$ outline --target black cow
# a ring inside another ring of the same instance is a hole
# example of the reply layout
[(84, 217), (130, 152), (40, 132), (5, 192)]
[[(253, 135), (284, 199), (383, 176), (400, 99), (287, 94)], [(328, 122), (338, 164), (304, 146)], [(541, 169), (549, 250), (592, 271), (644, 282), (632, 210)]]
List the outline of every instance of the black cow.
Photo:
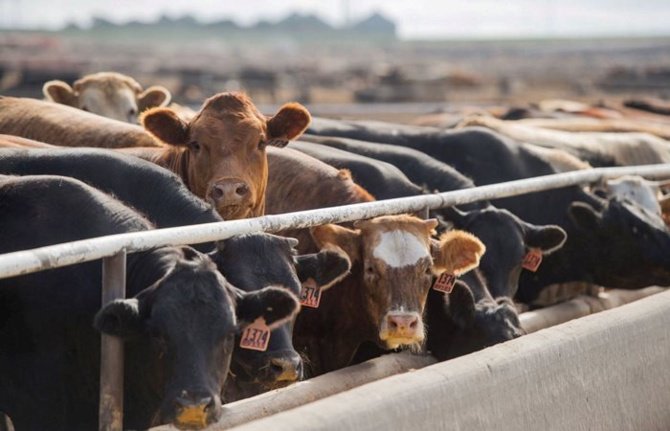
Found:
[[(177, 176), (171, 172), (147, 161), (107, 150), (82, 148), (53, 151), (37, 149), (0, 149), (0, 174), (28, 175), (35, 174), (68, 175), (110, 194), (141, 212), (159, 228), (223, 221), (218, 213), (190, 192)], [(209, 243), (199, 245), (201, 251), (210, 251), (210, 256), (227, 279), (237, 287), (249, 292), (271, 285), (283, 286), (298, 296), (301, 287), (295, 273), (300, 274), (299, 281), (306, 281), (311, 277), (324, 289), (332, 284), (332, 280), (348, 271), (347, 258), (327, 250), (313, 255), (293, 256), (295, 240), (259, 233), (226, 240), (217, 244)], [(276, 383), (302, 378), (302, 364), (291, 343), (292, 321), (281, 325), (271, 333), (271, 342), (265, 352), (242, 349), (236, 344), (232, 362), (233, 382), (244, 386), (244, 390), (227, 391), (229, 400), (260, 391)]]
[[(335, 148), (389, 163), (395, 166), (414, 183), (431, 192), (457, 190), (474, 187), (473, 181), (463, 175), (450, 166), (418, 150), (397, 146), (344, 138), (310, 135), (304, 135), (300, 140)], [(462, 209), (475, 209), (487, 207), (487, 202), (476, 202), (459, 206)]]
[(472, 271), (456, 281), (451, 292), (446, 294), (431, 289), (427, 300), (426, 311), (426, 320), (428, 329), (426, 347), (437, 359), (443, 361), (479, 350), (483, 348), (514, 339), (524, 334), (520, 324), (516, 308), (511, 300), (506, 296), (494, 298), (489, 292), (479, 271)]
[(364, 188), (377, 199), (388, 199), (392, 198), (419, 195), (423, 193), (423, 189), (412, 182), (394, 165), (378, 160), (323, 145), (303, 142), (293, 141), (289, 146), (332, 166), (338, 169), (346, 169), (350, 171), (355, 182)]
[[(536, 272), (522, 274), (518, 298), (526, 302), (534, 299), (541, 288), (555, 283), (583, 281), (613, 288), (634, 289), (652, 285), (670, 286), (670, 233), (657, 217), (631, 203), (612, 198), (605, 200), (585, 191), (581, 187), (573, 186), (496, 200), (494, 204), (508, 209), (530, 223), (560, 225), (568, 234), (568, 240), (561, 250), (547, 257)], [(473, 127), (450, 131), (437, 132), (433, 129), (396, 125), (386, 125), (383, 130), (363, 123), (320, 121), (312, 122), (311, 132), (387, 143), (417, 149), (452, 166), (481, 185), (556, 173), (555, 169), (522, 145), (487, 129)]]
[[(54, 150), (48, 149), (0, 148), (0, 174), (11, 175), (59, 175), (73, 177), (114, 196), (147, 217), (151, 222), (161, 228), (221, 221), (222, 219), (211, 205), (193, 195), (177, 175), (152, 163), (133, 156), (107, 150), (90, 148), (62, 149)], [(209, 243), (195, 247), (202, 251), (210, 251), (214, 245)]]
[[(337, 281), (348, 273), (350, 266), (348, 258), (333, 250), (326, 250), (313, 254), (297, 255), (295, 248), (299, 242), (295, 239), (262, 233), (256, 233), (236, 236), (217, 243), (217, 250), (212, 252), (210, 256), (227, 280), (240, 289), (251, 292), (270, 285), (278, 285), (287, 289), (297, 295), (301, 295), (301, 283), (314, 283), (322, 291), (329, 288)], [(225, 386), (224, 401), (228, 402), (255, 395), (261, 392), (303, 379), (303, 360), (294, 348), (292, 339), (294, 320), (290, 320), (271, 331), (266, 352), (239, 348), (239, 338), (232, 358), (231, 369), (232, 379)]]
[[(295, 314), (299, 307), (296, 297), (284, 289), (271, 287), (251, 293), (236, 289), (225, 280), (208, 257), (189, 247), (162, 247), (129, 255), (127, 263), (127, 299), (113, 301), (101, 309), (101, 266), (99, 262), (91, 262), (0, 280), (0, 410), (8, 414), (18, 430), (88, 430), (97, 428), (100, 346), (98, 331), (123, 338), (125, 342), (125, 405), (124, 428), (140, 429), (171, 422), (182, 428), (202, 428), (219, 419), (222, 410), (219, 396), (227, 375), (236, 332), (261, 317), (271, 328)], [(149, 222), (111, 197), (76, 180), (55, 176), (30, 176), (26, 177), (1, 177), (0, 185), (0, 253), (4, 253), (97, 236), (140, 231), (152, 228)]]

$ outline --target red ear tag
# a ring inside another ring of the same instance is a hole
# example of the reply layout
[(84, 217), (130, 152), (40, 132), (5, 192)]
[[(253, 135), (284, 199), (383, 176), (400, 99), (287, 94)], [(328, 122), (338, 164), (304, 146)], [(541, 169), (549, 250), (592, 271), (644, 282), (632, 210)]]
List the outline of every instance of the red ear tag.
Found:
[(452, 292), (457, 277), (455, 275), (447, 273), (448, 272), (443, 272), (436, 280), (432, 288), (437, 291), (442, 292), (448, 294)]
[(541, 250), (536, 248), (531, 248), (525, 256), (522, 263), (522, 267), (532, 272), (536, 272), (540, 265), (542, 261), (543, 257)]
[(310, 278), (302, 284), (302, 287), (300, 297), (300, 304), (307, 307), (314, 308), (318, 308), (320, 303), (321, 295), (321, 289), (314, 280)]
[(246, 349), (261, 351), (265, 351), (268, 347), (270, 336), (270, 329), (266, 324), (264, 318), (260, 317), (246, 327), (243, 331), (240, 342), (240, 347)]

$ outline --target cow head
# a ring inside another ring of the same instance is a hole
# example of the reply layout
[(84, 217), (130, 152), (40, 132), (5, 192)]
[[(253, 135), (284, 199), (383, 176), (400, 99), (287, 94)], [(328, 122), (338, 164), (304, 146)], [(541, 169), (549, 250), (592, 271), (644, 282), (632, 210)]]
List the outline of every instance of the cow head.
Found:
[[(494, 298), (486, 296), (477, 300), (473, 291), (464, 280), (457, 280), (454, 285), (453, 290), (447, 295), (437, 292), (431, 292), (428, 307), (428, 322), (429, 326), (428, 349), (440, 360), (446, 360), (476, 351), (500, 343), (516, 338), (524, 334), (520, 324), (516, 308), (510, 299), (505, 297)], [(467, 277), (476, 283), (478, 281), (468, 275)]]
[[(298, 244), (297, 240), (264, 233), (239, 235), (218, 243), (217, 248), (211, 255), (218, 268), (233, 285), (247, 292), (252, 292), (269, 285), (282, 286), (297, 296), (301, 295), (301, 282), (313, 282), (322, 289), (326, 289), (348, 273), (350, 266), (348, 258), (340, 253), (332, 251), (325, 251), (315, 254), (297, 256), (294, 248)], [(276, 327), (271, 333), (267, 351), (261, 352), (240, 348), (238, 343), (233, 354), (231, 372), (238, 382), (258, 384), (265, 389), (281, 384), (293, 382), (303, 377), (303, 364), (300, 355), (295, 351), (292, 341), (294, 320), (292, 319)]]
[(70, 106), (120, 121), (132, 123), (138, 123), (138, 114), (149, 108), (165, 106), (170, 103), (171, 95), (169, 91), (161, 86), (152, 86), (145, 90), (131, 77), (113, 72), (101, 72), (88, 75), (76, 81), (72, 87), (63, 81), (57, 80), (50, 81), (44, 84), (43, 91), (45, 98), (50, 101)]
[(378, 330), (378, 342), (382, 347), (392, 349), (402, 346), (416, 346), (421, 344), (424, 338), (424, 328), (422, 316), (427, 294), (432, 282), (433, 274), (445, 271), (455, 274), (461, 274), (477, 266), (485, 248), (478, 239), (468, 233), (460, 231), (446, 232), (439, 241), (430, 238), (437, 224), (437, 220), (423, 220), (409, 216), (387, 216), (354, 223), (355, 230), (335, 225), (324, 225), (312, 229), (312, 236), (320, 248), (341, 250), (349, 256), (353, 266), (357, 267), (356, 273), (362, 273), (360, 284), (366, 303), (367, 318)]
[(576, 253), (582, 248), (594, 251), (595, 261), (589, 263), (590, 270), (593, 271), (593, 282), (606, 287), (628, 289), (633, 289), (653, 285), (670, 286), (670, 232), (661, 217), (630, 201), (612, 198), (598, 203), (573, 202), (569, 209), (569, 215), (577, 229), (574, 238), (576, 243), (573, 247)]
[(185, 181), (194, 194), (212, 203), (224, 219), (236, 219), (263, 215), (268, 172), (266, 150), (267, 145), (282, 147), (303, 133), (311, 121), (309, 113), (302, 105), (291, 103), (282, 106), (275, 116), (268, 118), (260, 114), (256, 107), (246, 95), (238, 93), (221, 93), (208, 99), (194, 118), (187, 122), (182, 119), (173, 111), (167, 108), (156, 108), (144, 113), (141, 119), (145, 129), (166, 144), (177, 147), (185, 156)]
[(513, 297), (518, 289), (519, 279), (524, 258), (531, 249), (540, 250), (542, 254), (547, 255), (561, 248), (568, 237), (563, 229), (555, 225), (536, 225), (523, 221), (509, 211), (491, 206), (487, 208), (464, 212), (452, 207), (445, 211), (445, 216), (456, 228), (470, 232), (483, 242), (487, 251), (480, 262), (479, 269), (485, 277), (488, 288), (495, 296), (502, 296)]
[(270, 287), (249, 293), (235, 289), (222, 277), (210, 259), (190, 248), (183, 248), (183, 255), (163, 278), (131, 299), (116, 300), (103, 307), (95, 317), (95, 327), (104, 333), (125, 338), (139, 338), (151, 356), (142, 357), (142, 363), (127, 366), (148, 366), (154, 369), (160, 369), (163, 376), (162, 399), (159, 414), (161, 423), (174, 423), (178, 428), (199, 429), (218, 420), (221, 414), (220, 394), (228, 372), (236, 334), (241, 329), (262, 316), (270, 327), (276, 327), (294, 315), (300, 307), (295, 296), (283, 288)]

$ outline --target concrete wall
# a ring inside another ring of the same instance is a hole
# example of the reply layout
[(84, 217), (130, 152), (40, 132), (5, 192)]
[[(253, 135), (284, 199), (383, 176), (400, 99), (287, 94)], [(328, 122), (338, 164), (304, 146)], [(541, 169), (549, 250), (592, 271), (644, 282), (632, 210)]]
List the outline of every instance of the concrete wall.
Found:
[(670, 292), (664, 292), (627, 305), (537, 332), (513, 341), (453, 360), (378, 381), (278, 414), (240, 426), (235, 430), (424, 430), (443, 429), (448, 430), (670, 430), (670, 373), (667, 369), (670, 362)]

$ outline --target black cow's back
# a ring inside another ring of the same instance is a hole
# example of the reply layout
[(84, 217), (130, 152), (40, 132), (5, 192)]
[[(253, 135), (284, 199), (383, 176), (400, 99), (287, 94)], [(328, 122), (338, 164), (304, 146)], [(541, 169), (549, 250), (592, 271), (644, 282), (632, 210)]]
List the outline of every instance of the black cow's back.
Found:
[(207, 204), (192, 194), (177, 176), (165, 169), (142, 159), (108, 150), (83, 148), (75, 149), (50, 150), (40, 149), (0, 149), (0, 174), (11, 175), (60, 175), (73, 177), (114, 196), (147, 217), (159, 227), (172, 227), (188, 224), (195, 224), (221, 221), (220, 216)]

